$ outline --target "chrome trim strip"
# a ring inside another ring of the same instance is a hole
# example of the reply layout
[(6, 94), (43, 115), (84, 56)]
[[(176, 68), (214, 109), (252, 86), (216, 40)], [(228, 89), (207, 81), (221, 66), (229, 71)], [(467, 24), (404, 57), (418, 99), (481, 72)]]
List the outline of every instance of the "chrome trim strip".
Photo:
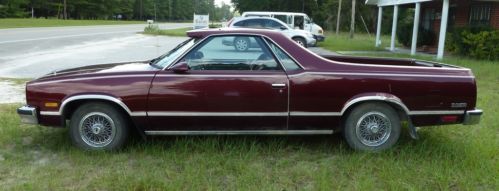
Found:
[(58, 116), (62, 114), (58, 111), (40, 111), (40, 115), (51, 116)]
[(272, 77), (277, 77), (282, 78), (285, 74), (283, 71), (282, 73), (273, 75), (262, 75), (250, 74), (246, 75), (242, 74), (238, 75), (218, 74), (181, 74), (177, 75), (169, 74), (159, 74), (155, 76), (159, 77), (217, 77), (236, 78), (245, 78), (245, 77), (249, 78), (253, 78)]
[(342, 115), (341, 112), (303, 112), (297, 111), (295, 112), (290, 112), (290, 116), (340, 116)]
[(380, 76), (401, 77), (426, 77), (445, 78), (475, 78), (472, 76), (465, 76), (445, 75), (438, 75), (418, 74), (404, 74), (384, 73), (371, 73), (351, 72), (303, 72), (298, 74), (288, 75), (290, 78), (297, 77), (307, 74), (328, 75), (343, 75), (364, 76)]
[(116, 78), (122, 78), (141, 77), (154, 77), (154, 74), (149, 74), (145, 75), (117, 75), (103, 76), (87, 77), (77, 78), (67, 79), (48, 81), (36, 82), (30, 85), (39, 85), (55, 83), (64, 82), (74, 81), (85, 80), (105, 79)]
[(89, 95), (79, 95), (70, 97), (65, 99), (62, 103), (59, 109), (59, 115), (63, 114), (64, 113), (64, 109), (67, 104), (73, 101), (77, 100), (94, 99), (111, 101), (117, 104), (123, 108), (129, 115), (132, 115), (133, 114), (129, 108), (127, 107), (125, 103), (124, 103), (119, 99), (111, 96), (103, 95), (98, 95), (93, 94)]
[(163, 116), (174, 117), (195, 116), (217, 116), (228, 117), (249, 116), (259, 116), (263, 117), (284, 116), (288, 116), (288, 112), (187, 112), (175, 111), (169, 112), (155, 111), (153, 112), (147, 112), (148, 117), (149, 116)]
[(141, 112), (131, 112), (130, 116), (135, 117), (140, 117), (147, 116), (147, 112), (143, 111), (139, 111)]
[(326, 134), (333, 134), (333, 130), (229, 130), (225, 131), (221, 130), (199, 130), (195, 131), (145, 131), (145, 135), (305, 135)]
[(465, 110), (431, 110), (425, 111), (419, 110), (421, 111), (413, 111), (409, 112), (409, 115), (446, 115), (461, 114), (465, 114)]
[(410, 110), (404, 105), (400, 99), (393, 96), (378, 94), (380, 95), (372, 96), (365, 96), (356, 98), (347, 102), (340, 112), (342, 116), (345, 113), (348, 108), (355, 104), (359, 102), (366, 101), (372, 101), (370, 100), (379, 101), (385, 101), (391, 103), (397, 104), (399, 106), (404, 110), (406, 114), (410, 114)]

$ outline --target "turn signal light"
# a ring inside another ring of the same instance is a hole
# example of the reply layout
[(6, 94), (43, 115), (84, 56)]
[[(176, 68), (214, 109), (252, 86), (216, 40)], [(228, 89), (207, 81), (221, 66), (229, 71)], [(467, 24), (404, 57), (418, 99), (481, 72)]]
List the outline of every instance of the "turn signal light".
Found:
[(45, 107), (58, 107), (58, 103), (56, 102), (46, 102), (45, 105)]
[(442, 116), (441, 119), (442, 122), (457, 122), (458, 116)]

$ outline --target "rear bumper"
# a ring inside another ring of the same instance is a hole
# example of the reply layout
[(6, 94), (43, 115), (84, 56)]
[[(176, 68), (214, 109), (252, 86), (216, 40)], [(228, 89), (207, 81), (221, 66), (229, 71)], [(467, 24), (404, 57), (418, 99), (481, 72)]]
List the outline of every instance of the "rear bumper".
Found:
[(38, 124), (37, 110), (35, 107), (27, 106), (23, 106), (19, 108), (18, 107), (17, 111), (22, 123), (31, 124)]
[(480, 119), (483, 112), (483, 111), (479, 109), (474, 109), (476, 110), (472, 110), (466, 111), (464, 118), (463, 124), (466, 125), (473, 125), (478, 124), (480, 123)]

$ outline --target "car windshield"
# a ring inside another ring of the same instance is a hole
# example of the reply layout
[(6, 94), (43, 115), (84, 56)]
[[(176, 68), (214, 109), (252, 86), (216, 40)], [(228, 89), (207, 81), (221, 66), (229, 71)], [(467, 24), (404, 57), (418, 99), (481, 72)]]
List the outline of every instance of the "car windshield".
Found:
[(168, 65), (175, 60), (178, 56), (186, 51), (190, 48), (195, 44), (195, 40), (191, 38), (181, 43), (171, 50), (165, 54), (157, 58), (152, 60), (150, 63), (152, 66), (159, 68), (163, 68)]

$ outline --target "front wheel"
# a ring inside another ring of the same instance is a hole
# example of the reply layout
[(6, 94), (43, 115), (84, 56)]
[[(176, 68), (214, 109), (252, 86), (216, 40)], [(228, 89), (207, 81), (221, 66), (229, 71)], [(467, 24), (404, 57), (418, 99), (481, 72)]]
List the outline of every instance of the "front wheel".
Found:
[(69, 131), (72, 142), (79, 147), (86, 150), (116, 150), (122, 148), (128, 139), (129, 129), (128, 122), (121, 112), (110, 105), (102, 103), (90, 103), (80, 106), (73, 114), (70, 121), (70, 129)]
[(307, 45), (306, 40), (300, 37), (296, 37), (292, 39), (294, 40), (294, 41), (301, 46), (306, 47), (307, 47)]
[(383, 103), (368, 103), (357, 106), (353, 109), (348, 116), (345, 122), (344, 130), (343, 134), (348, 144), (355, 150), (370, 151), (381, 151), (392, 147), (397, 141), (400, 135), (401, 128), (399, 116), (395, 110), (388, 105)]
[(234, 40), (234, 47), (236, 51), (247, 51), (250, 47), (250, 42), (249, 38), (241, 37), (236, 37)]

